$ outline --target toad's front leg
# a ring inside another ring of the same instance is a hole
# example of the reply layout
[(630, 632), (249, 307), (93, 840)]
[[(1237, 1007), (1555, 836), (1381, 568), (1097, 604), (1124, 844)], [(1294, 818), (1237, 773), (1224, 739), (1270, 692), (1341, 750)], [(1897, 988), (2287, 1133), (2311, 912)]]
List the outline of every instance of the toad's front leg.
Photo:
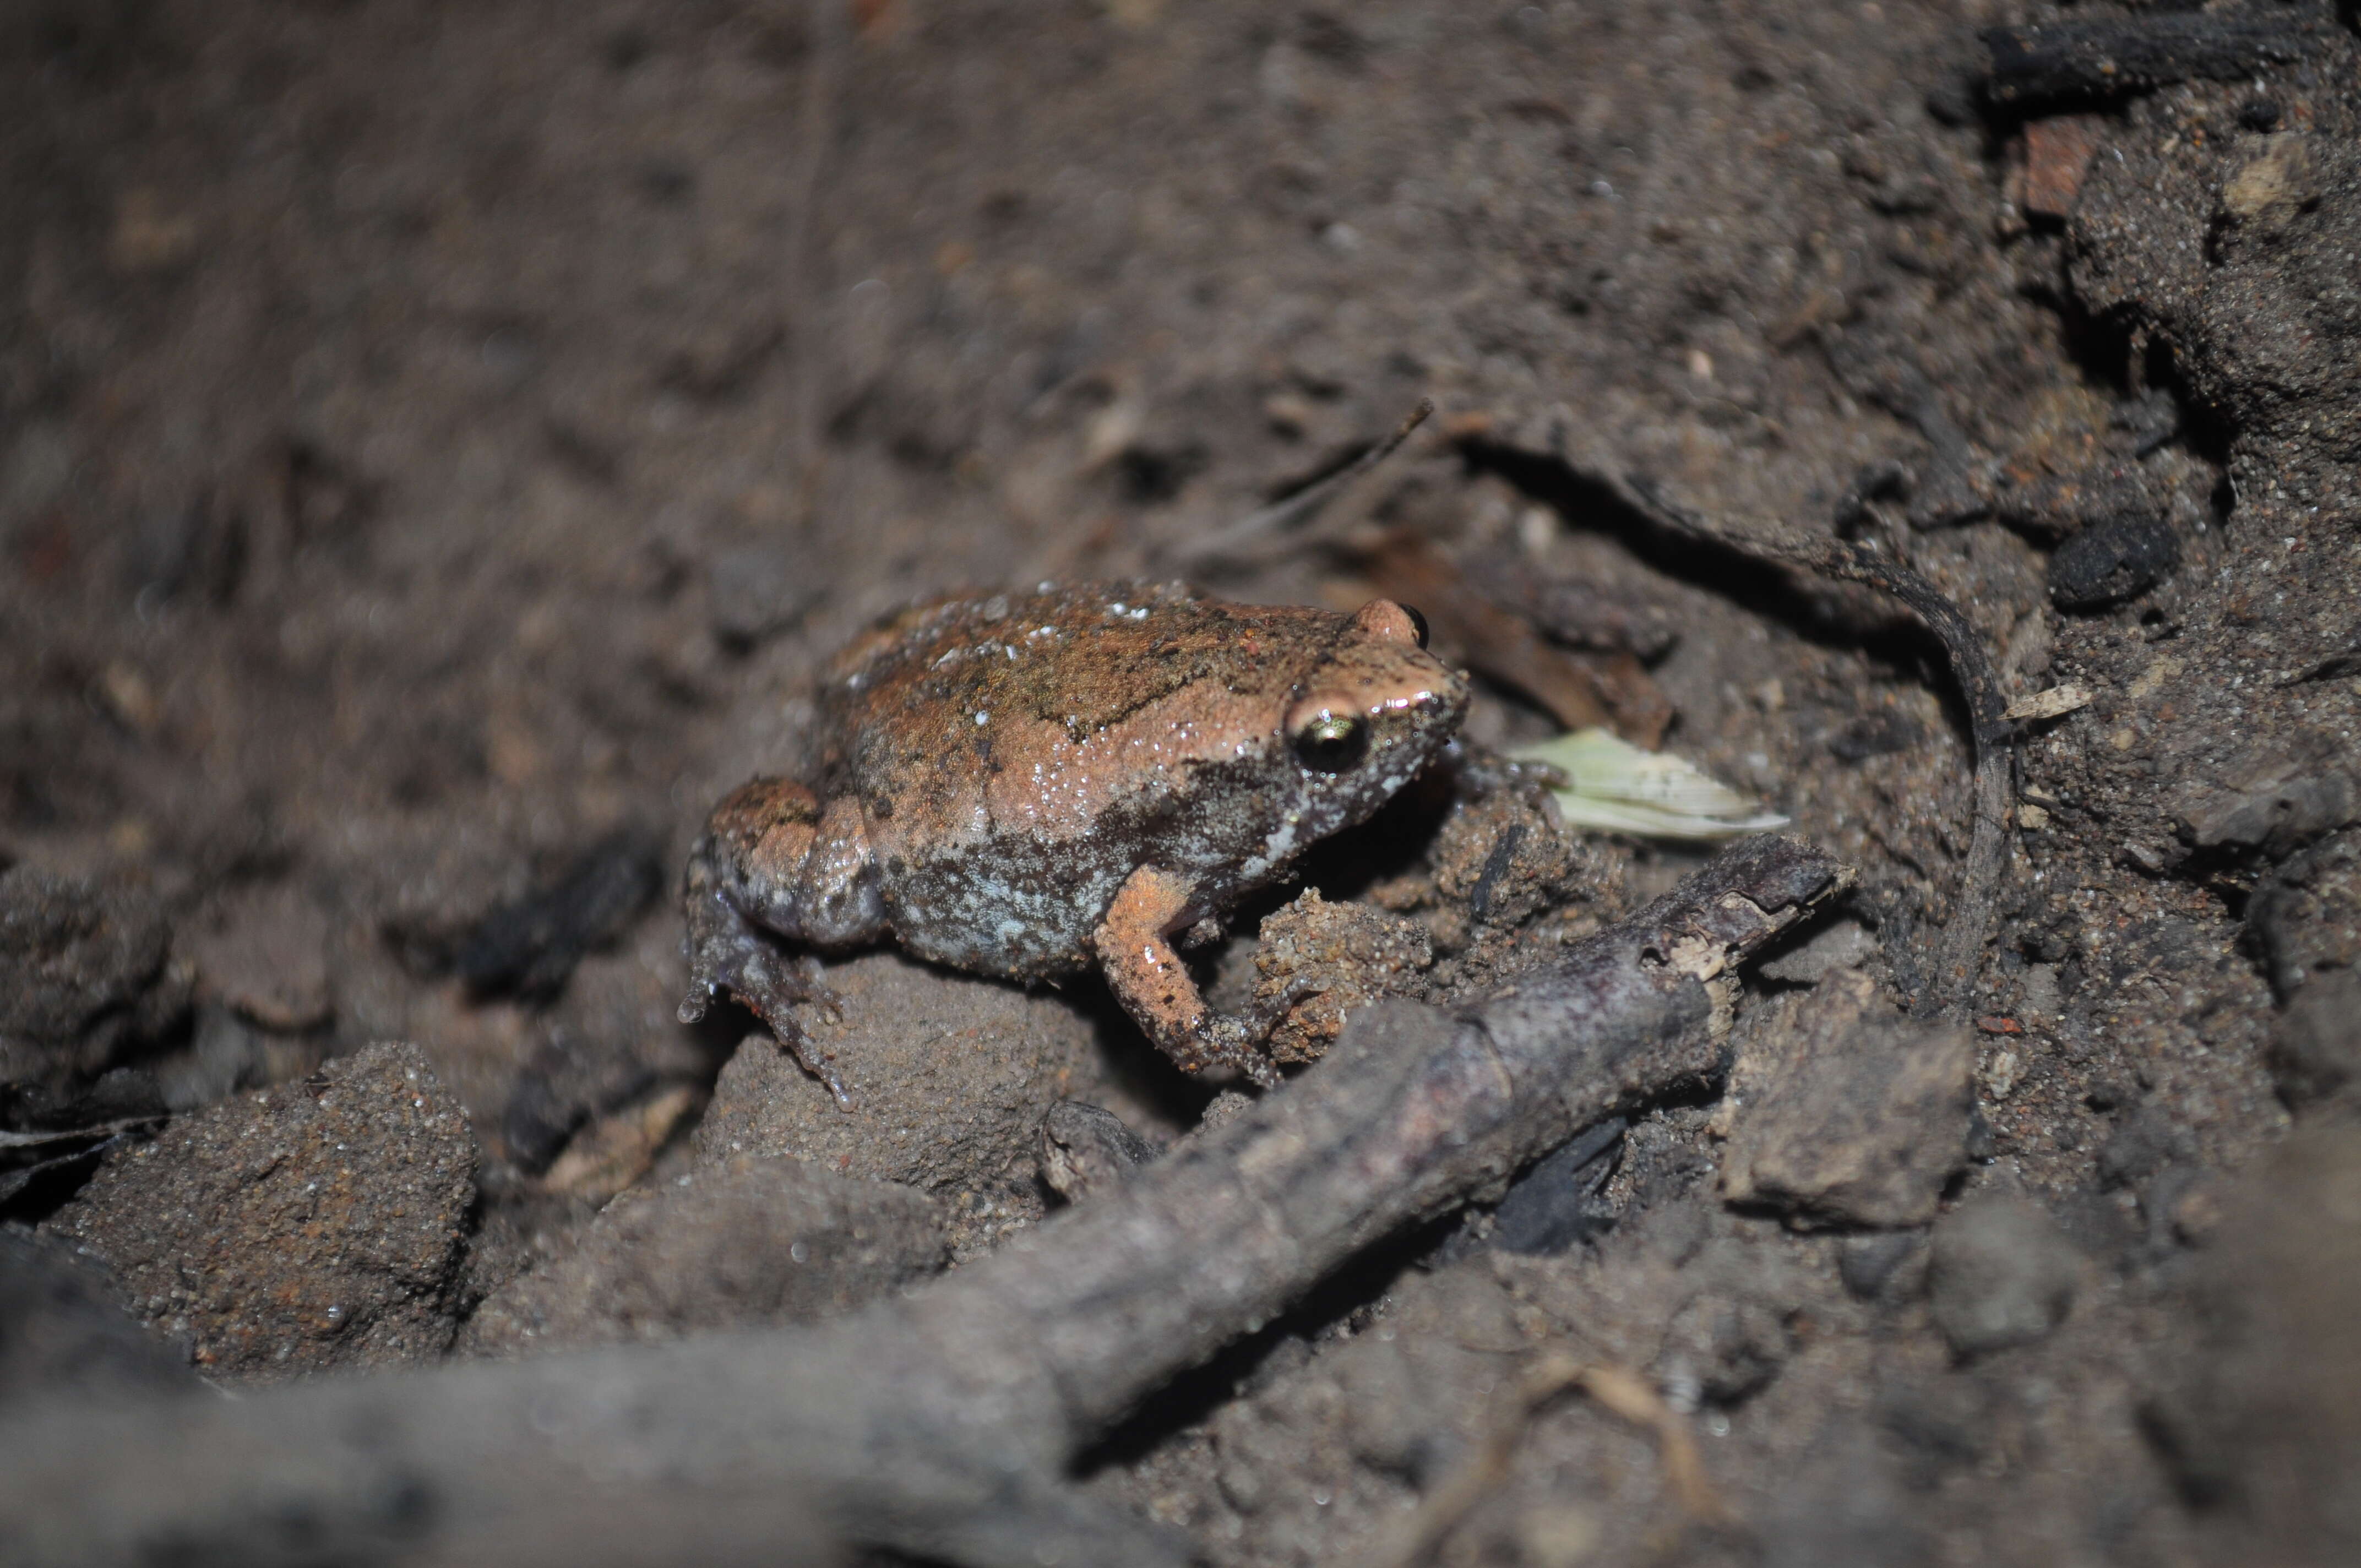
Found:
[(1235, 1068), (1265, 1088), (1279, 1083), (1278, 1070), (1259, 1047), (1294, 998), (1284, 997), (1248, 1018), (1212, 1013), (1170, 941), (1198, 917), (1188, 884), (1154, 867), (1140, 867), (1127, 878), (1093, 934), (1093, 945), (1110, 988), (1154, 1044), (1184, 1070), (1193, 1073), (1213, 1065)]
[(830, 1000), (806, 966), (790, 960), (773, 934), (834, 948), (873, 939), (884, 929), (884, 911), (858, 805), (845, 798), (823, 809), (810, 790), (789, 781), (759, 778), (733, 792), (716, 807), (688, 861), (682, 890), (691, 977), (678, 1014), (685, 1024), (700, 1019), (714, 997), (726, 991), (755, 1013), (804, 1068), (823, 1082), (845, 1110), (851, 1102), (835, 1073), (820, 1059), (791, 1009), (801, 1001)]

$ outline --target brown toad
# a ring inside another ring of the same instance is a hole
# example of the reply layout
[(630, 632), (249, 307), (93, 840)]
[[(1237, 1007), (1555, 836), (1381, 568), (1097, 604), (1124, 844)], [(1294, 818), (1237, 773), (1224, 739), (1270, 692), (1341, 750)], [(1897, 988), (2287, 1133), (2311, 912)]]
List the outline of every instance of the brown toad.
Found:
[(1375, 600), (1356, 613), (1222, 603), (1176, 584), (1086, 584), (925, 604), (879, 623), (839, 655), (825, 678), (818, 787), (759, 777), (720, 802), (690, 857), (683, 888), (692, 978), (681, 1016), (691, 1022), (724, 990), (746, 1003), (843, 1102), (843, 1088), (809, 1049), (789, 1005), (819, 993), (772, 938), (837, 950), (890, 934), (909, 952), (967, 970), (1034, 982), (1100, 968), (1118, 998), (1153, 1041), (1187, 1071), (1220, 1064), (1273, 1082), (1276, 1070), (1257, 1047), (1288, 999), (1251, 1018), (1213, 1014), (1172, 947), (1173, 937), (1283, 875), (1307, 845), (1371, 816), (1450, 742), (1467, 704), (1466, 680), (1426, 652), (1423, 620), (1398, 604)]

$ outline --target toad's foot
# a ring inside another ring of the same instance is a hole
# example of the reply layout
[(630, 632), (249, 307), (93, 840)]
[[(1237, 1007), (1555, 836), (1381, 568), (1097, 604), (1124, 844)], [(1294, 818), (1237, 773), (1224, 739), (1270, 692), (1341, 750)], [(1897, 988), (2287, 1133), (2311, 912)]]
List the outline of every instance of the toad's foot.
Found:
[(1213, 1067), (1231, 1068), (1267, 1090), (1281, 1080), (1262, 1044), (1277, 1024), (1309, 990), (1291, 986), (1238, 1016), (1212, 1013), (1170, 941), (1198, 917), (1188, 888), (1176, 878), (1153, 867), (1141, 867), (1127, 879), (1094, 934), (1094, 945), (1110, 988), (1151, 1041), (1186, 1072), (1196, 1073)]
[(726, 992), (753, 1012), (802, 1068), (827, 1087), (841, 1111), (851, 1113), (854, 1105), (834, 1069), (818, 1051), (793, 1010), (797, 1003), (812, 1002), (835, 1011), (839, 999), (819, 982), (816, 967), (809, 959), (791, 960), (777, 945), (716, 896), (690, 901), (688, 951), (691, 979), (677, 1014), (684, 1024), (702, 1019), (714, 999)]
[(1038, 1126), (1038, 1168), (1044, 1181), (1070, 1203), (1078, 1202), (1092, 1192), (1110, 1190), (1126, 1181), (1134, 1171), (1154, 1159), (1159, 1151), (1110, 1112), (1099, 1106), (1073, 1101), (1060, 1101), (1046, 1113)]
[[(1308, 976), (1291, 978), (1276, 995), (1256, 1001), (1246, 1013), (1236, 1015), (1208, 1014), (1200, 1030), (1200, 1044), (1208, 1064), (1234, 1067), (1263, 1090), (1277, 1088), (1283, 1079), (1265, 1046), (1269, 1036), (1295, 1006), (1321, 990)], [(1182, 1060), (1184, 1069), (1198, 1070)]]

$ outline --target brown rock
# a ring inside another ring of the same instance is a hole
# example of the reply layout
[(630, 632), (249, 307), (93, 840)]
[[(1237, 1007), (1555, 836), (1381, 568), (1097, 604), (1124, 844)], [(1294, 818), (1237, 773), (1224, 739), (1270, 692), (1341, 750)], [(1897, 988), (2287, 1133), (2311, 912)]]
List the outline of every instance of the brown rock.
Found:
[(2324, 729), (2312, 729), (2268, 735), (2232, 760), (2214, 779), (2199, 781), (2184, 790), (2179, 815), (2186, 839), (2197, 849), (2249, 849), (2281, 857), (2318, 835), (2361, 819), (2361, 770), (2344, 739)]
[(1513, 927), (1566, 897), (1588, 868), (1579, 845), (1565, 833), (1546, 796), (1536, 791), (1503, 789), (1455, 806), (1445, 821), (1430, 853), (1438, 891), (1450, 902), (1464, 903), (1468, 922), (1475, 927)]
[(2100, 144), (2106, 121), (2097, 115), (2065, 115), (2030, 121), (2026, 125), (2022, 204), (2027, 214), (2062, 219), (2070, 214), (2089, 165)]
[(1913, 1024), (1882, 1002), (1872, 981), (1857, 970), (1839, 970), (1755, 1033), (1741, 1047), (1730, 1079), (1734, 1124), (1721, 1179), (1728, 1201), (1773, 1205), (1796, 1219), (1874, 1226), (1915, 1225), (1933, 1220), (1943, 1182), (1964, 1161), (1974, 1049), (1958, 1028)]
[(2081, 1260), (2061, 1228), (2047, 1211), (2021, 1197), (1988, 1193), (1970, 1201), (1945, 1216), (1933, 1231), (1927, 1280), (1932, 1316), (1957, 1354), (1967, 1358), (2040, 1341), (2051, 1333), (2067, 1316), (2080, 1283)]
[(1759, 964), (1758, 970), (1764, 977), (1790, 983), (1814, 984), (1833, 971), (1856, 968), (1876, 958), (1881, 950), (1877, 937), (1856, 919), (1839, 918), (1817, 923), (1807, 938)]
[(1159, 1151), (1105, 1108), (1066, 1100), (1052, 1107), (1041, 1122), (1038, 1168), (1042, 1180), (1069, 1202), (1078, 1202), (1092, 1193), (1110, 1190), (1128, 1179), (1133, 1172), (1155, 1158)]
[(2313, 978), (2297, 992), (2273, 1025), (2269, 1060), (2282, 1098), (2298, 1108), (2328, 1099), (2361, 1080), (2361, 970), (2345, 970)]
[(2268, 963), (2272, 984), (2284, 999), (2292, 997), (2315, 974), (2361, 966), (2361, 832), (2349, 831), (2331, 836), (2291, 857), (2257, 889), (2248, 909), (2249, 923)]
[(0, 1404), (66, 1391), (84, 1399), (179, 1390), (199, 1384), (188, 1367), (185, 1349), (148, 1332), (117, 1304), (121, 1292), (106, 1271), (54, 1238), (42, 1238), (15, 1227), (0, 1228)]
[(190, 1339), (197, 1364), (217, 1375), (260, 1376), (414, 1361), (440, 1353), (451, 1341), (467, 1214), (474, 1195), (475, 1146), (465, 1110), (440, 1086), (416, 1046), (387, 1042), (333, 1061), (309, 1080), (223, 1102), (172, 1124), (156, 1140), (113, 1153), (88, 1186), (44, 1227), (104, 1261), (121, 1282), (133, 1312), (152, 1326)]

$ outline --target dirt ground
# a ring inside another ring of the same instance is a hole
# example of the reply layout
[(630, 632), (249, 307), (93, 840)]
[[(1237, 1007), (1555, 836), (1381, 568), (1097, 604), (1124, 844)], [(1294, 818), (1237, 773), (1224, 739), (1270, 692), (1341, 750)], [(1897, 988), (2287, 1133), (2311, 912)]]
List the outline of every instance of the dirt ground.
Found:
[[(2361, 1561), (2361, 1351), (2346, 1311), (2361, 1262), (2361, 51), (2351, 7), (1850, 4), (766, 4), (760, 0), (28, 0), (0, 14), (0, 1148), (11, 1270), (72, 1274), (2, 1341), (0, 1398), (71, 1377), (170, 1378), (111, 1300), (182, 1365), (225, 1383), (819, 1316), (975, 1257), (1055, 1212), (1036, 1129), (1060, 1099), (1104, 1106), (1155, 1148), (1228, 1103), (1159, 1059), (1095, 981), (1032, 993), (875, 950), (830, 960), (842, 1009), (812, 1027), (859, 1093), (850, 1118), (737, 1009), (682, 1025), (677, 871), (711, 802), (752, 773), (807, 768), (821, 664), (879, 613), (942, 589), (1183, 575), (1233, 598), (1356, 607), (1384, 583), (1379, 529), (1413, 530), (1451, 569), (1670, 703), (1665, 741), (1859, 870), (1828, 933), (1750, 978), (1721, 1086), (1637, 1114), (1577, 1168), (1543, 1167), (1446, 1237), (1419, 1237), (1138, 1417), (1092, 1460), (1087, 1485), (1186, 1531), (1215, 1564), (1357, 1563), (1477, 1448), (1525, 1350), (1553, 1343), (1641, 1375), (1698, 1440), (1720, 1521), (1681, 1501), (1648, 1430), (1575, 1398), (1542, 1409), (1439, 1563), (2150, 1563)], [(1318, 850), (1302, 882), (1394, 924), (1354, 928), (1421, 995), (1467, 996), (1668, 885), (1707, 851), (1440, 810), (1422, 797)], [(1968, 854), (1974, 734), (1939, 644), (1892, 602), (1678, 543), (1611, 497), (1609, 472), (1640, 476), (1739, 532), (1862, 540), (1932, 581), (1987, 641), (2008, 699), (2068, 694), (2012, 728), (2019, 762), (1994, 932), (1959, 1022), (1915, 1021)], [(2055, 21), (2187, 31), (2191, 16), (2272, 31), (2279, 52), (2010, 102), (1979, 29)], [(1365, 452), (1424, 396), (1438, 411), (1404, 450), (1285, 547), (1212, 555), (1205, 540)], [(1552, 714), (1492, 670), (1466, 729), (1488, 747), (1552, 735)], [(1257, 929), (1287, 889), (1203, 958), (1217, 997), (1246, 993)]]

